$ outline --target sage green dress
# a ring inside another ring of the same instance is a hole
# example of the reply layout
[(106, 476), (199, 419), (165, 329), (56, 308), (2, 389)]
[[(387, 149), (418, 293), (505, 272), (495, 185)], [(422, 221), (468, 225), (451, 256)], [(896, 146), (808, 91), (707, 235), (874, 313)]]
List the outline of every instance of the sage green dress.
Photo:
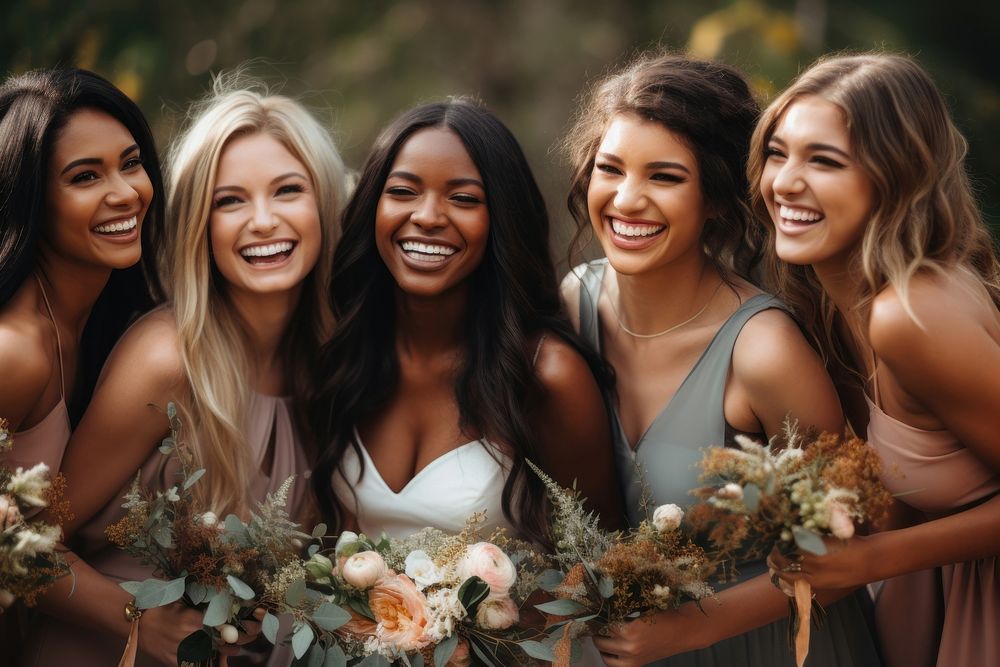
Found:
[[(640, 504), (639, 474), (652, 494), (652, 507), (669, 502), (688, 507), (694, 501), (689, 491), (700, 486), (698, 465), (703, 447), (730, 443), (735, 432), (725, 421), (723, 397), (734, 345), (743, 326), (757, 313), (772, 308), (785, 309), (784, 305), (772, 296), (760, 293), (744, 302), (721, 327), (672, 398), (641, 437), (633, 450), (624, 434), (616, 412), (612, 411), (612, 426), (618, 467), (630, 522), (635, 525), (644, 518)], [(813, 628), (806, 667), (877, 667), (880, 663), (871, 622), (871, 602), (863, 588), (826, 608), (827, 617), (822, 629)], [(789, 645), (787, 618), (722, 641), (707, 648), (678, 655), (653, 663), (658, 666), (681, 667), (794, 667), (794, 654)], [(603, 259), (578, 266), (573, 271), (581, 281), (580, 300), (580, 334), (600, 352), (601, 345), (597, 306), (607, 262)], [(740, 582), (766, 572), (766, 565), (762, 560), (738, 565)], [(627, 383), (629, 378), (619, 376), (618, 383)], [(734, 584), (714, 585), (717, 590)]]

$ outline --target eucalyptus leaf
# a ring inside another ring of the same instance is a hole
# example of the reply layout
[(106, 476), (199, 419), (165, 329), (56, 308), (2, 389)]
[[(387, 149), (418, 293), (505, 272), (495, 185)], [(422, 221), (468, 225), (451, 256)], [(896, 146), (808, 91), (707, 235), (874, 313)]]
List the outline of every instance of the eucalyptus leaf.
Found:
[(305, 578), (294, 581), (287, 589), (285, 597), (287, 604), (293, 607), (297, 606), (302, 601), (305, 596), (306, 590)]
[(231, 588), (235, 595), (244, 600), (250, 600), (255, 597), (255, 593), (251, 587), (238, 578), (232, 575), (227, 575), (227, 580)]
[(159, 605), (167, 605), (182, 598), (185, 592), (186, 576), (182, 576), (165, 583), (163, 590), (163, 598)]
[(210, 627), (213, 627), (228, 622), (232, 602), (232, 598), (228, 591), (218, 591), (210, 600), (207, 608), (204, 614), (203, 624)]
[(339, 606), (326, 601), (313, 614), (312, 619), (320, 628), (326, 631), (333, 631), (351, 620), (351, 615)]
[(407, 655), (410, 667), (424, 667), (424, 663), (422, 654), (420, 652), (416, 652), (412, 657), (408, 656)]
[(374, 654), (367, 656), (358, 663), (356, 667), (389, 667), (389, 663), (388, 660), (379, 654)]
[(135, 596), (142, 585), (142, 582), (132, 581), (127, 581), (119, 583), (120, 587), (127, 591), (131, 595)]
[(307, 667), (322, 667), (325, 654), (323, 647), (318, 643), (312, 645), (307, 654)]
[(326, 649), (323, 667), (346, 667), (347, 663), (347, 659), (342, 649), (337, 644), (333, 644)]
[(173, 540), (170, 525), (162, 525), (152, 531), (152, 536), (156, 542), (165, 548), (169, 549), (173, 547)]
[(561, 616), (569, 616), (587, 610), (585, 606), (571, 599), (559, 599), (541, 604), (535, 605), (536, 608), (545, 613)]
[(172, 402), (168, 402), (166, 410), (166, 414), (170, 420), (174, 419), (177, 415), (176, 405)]
[(204, 629), (199, 629), (186, 637), (178, 646), (177, 651), (178, 664), (183, 664), (184, 662), (195, 663), (199, 663), (206, 662), (211, 659), (215, 651), (211, 635)]
[(203, 468), (201, 468), (192, 473), (185, 481), (183, 485), (183, 489), (186, 490), (190, 488), (194, 484), (205, 474), (206, 470)]
[(188, 596), (194, 605), (199, 605), (207, 601), (211, 593), (211, 589), (196, 581), (193, 580), (188, 582), (186, 591)]
[(323, 537), (326, 533), (327, 529), (327, 525), (324, 523), (319, 523), (312, 529), (311, 533), (311, 537), (315, 538), (319, 538)]
[(320, 545), (314, 543), (309, 546), (307, 550), (307, 555), (310, 557), (317, 553), (320, 549)]
[(825, 555), (827, 550), (822, 538), (820, 535), (801, 526), (793, 526), (792, 531), (795, 542), (798, 548), (809, 553), (817, 555)]
[(751, 512), (755, 512), (759, 509), (759, 504), (762, 493), (760, 488), (756, 485), (752, 483), (747, 483), (743, 489), (743, 502), (746, 508)]
[(551, 569), (547, 569), (538, 577), (538, 583), (539, 587), (546, 591), (551, 591), (559, 587), (562, 583), (564, 579), (563, 573), (557, 570)]
[(598, 585), (598, 591), (603, 598), (610, 598), (614, 593), (614, 581), (609, 577), (605, 575), (602, 575), (599, 580)]
[(167, 582), (158, 579), (150, 578), (142, 582), (134, 594), (136, 600), (135, 604), (140, 609), (149, 609), (162, 606)]
[(235, 514), (228, 514), (224, 521), (224, 526), (226, 530), (226, 538), (243, 545), (247, 544), (249, 537), (246, 527), (240, 519)]
[(309, 624), (303, 624), (294, 634), (291, 641), (293, 652), (296, 658), (301, 658), (306, 652), (312, 644), (314, 637), (314, 632)]
[(480, 661), (489, 667), (496, 667), (498, 661), (495, 655), (492, 655), (486, 647), (481, 645), (481, 641), (474, 636), (470, 636), (468, 640), (473, 653), (478, 657)]
[(279, 621), (277, 617), (268, 611), (263, 618), (261, 629), (262, 633), (271, 644), (277, 644), (277, 635), (279, 628)]
[(453, 635), (443, 641), (434, 648), (434, 663), (435, 667), (444, 667), (448, 662), (457, 647), (458, 641), (458, 635)]

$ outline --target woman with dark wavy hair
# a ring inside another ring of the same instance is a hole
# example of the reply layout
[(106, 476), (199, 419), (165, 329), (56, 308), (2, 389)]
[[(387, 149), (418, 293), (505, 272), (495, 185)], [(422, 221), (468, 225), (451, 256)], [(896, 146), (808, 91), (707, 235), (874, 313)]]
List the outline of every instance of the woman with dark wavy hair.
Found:
[[(643, 492), (635, 471), (640, 470), (654, 504), (690, 502), (689, 491), (699, 485), (696, 465), (705, 446), (730, 443), (739, 432), (763, 440), (782, 434), (782, 422), (791, 417), (806, 426), (839, 433), (843, 419), (837, 395), (818, 354), (811, 348), (781, 302), (761, 290), (753, 280), (761, 245), (747, 205), (746, 156), (758, 109), (743, 74), (728, 65), (650, 53), (600, 81), (583, 105), (567, 141), (575, 172), (568, 203), (579, 225), (594, 231), (606, 258), (578, 266), (564, 281), (564, 297), (583, 334), (613, 366), (619, 380), (613, 430), (629, 519), (635, 524), (644, 517)], [(689, 603), (646, 619), (609, 628), (609, 636), (594, 639), (610, 667), (630, 667), (664, 659), (659, 665), (681, 666), (712, 665), (768, 667), (794, 664), (788, 643), (787, 598), (770, 584), (762, 560), (739, 563), (739, 582), (718, 593), (717, 602)], [(862, 614), (863, 592), (829, 605), (827, 625), (811, 635), (810, 665), (878, 665), (871, 634)], [(829, 602), (845, 594), (822, 591), (820, 597)]]
[(549, 223), (544, 203), (521, 149), (507, 128), (490, 111), (464, 100), (422, 105), (403, 114), (382, 133), (368, 159), (345, 214), (342, 239), (335, 253), (331, 296), (337, 327), (318, 364), (321, 390), (311, 403), (311, 419), (324, 452), (314, 470), (313, 484), (325, 512), (339, 529), (354, 528), (371, 535), (403, 536), (427, 526), (458, 532), (472, 513), (486, 511), (486, 526), (509, 525), (520, 535), (543, 542), (547, 537), (544, 491), (525, 463), (530, 458), (566, 485), (574, 481), (609, 525), (616, 525), (622, 513), (614, 475), (607, 416), (594, 371), (601, 367), (579, 345), (560, 308), (556, 279), (548, 248)]
[[(160, 291), (152, 261), (163, 220), (163, 187), (153, 136), (139, 108), (123, 92), (95, 73), (78, 69), (51, 69), (11, 76), (0, 88), (0, 360), (0, 415), (12, 422), (16, 447), (7, 460), (9, 465), (44, 462), (57, 471), (72, 427), (83, 412), (105, 358), (129, 322), (139, 313), (149, 309)], [(142, 254), (147, 272), (139, 265)]]

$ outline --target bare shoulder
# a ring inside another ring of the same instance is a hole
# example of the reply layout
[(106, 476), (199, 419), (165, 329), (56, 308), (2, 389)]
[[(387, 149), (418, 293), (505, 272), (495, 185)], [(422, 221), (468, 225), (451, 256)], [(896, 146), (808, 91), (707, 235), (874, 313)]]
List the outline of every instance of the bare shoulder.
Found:
[(183, 363), (178, 343), (177, 329), (171, 310), (162, 307), (143, 316), (129, 328), (116, 345), (108, 360), (102, 377), (118, 375), (123, 371), (132, 377), (144, 380), (148, 387), (169, 388), (178, 383), (184, 376)]
[(560, 286), (560, 295), (564, 311), (569, 318), (575, 331), (580, 331), (580, 316), (579, 312), (581, 291), (582, 287), (583, 277), (587, 269), (587, 264), (580, 264), (575, 267), (564, 276)]
[(745, 379), (767, 382), (773, 380), (787, 381), (791, 372), (806, 359), (812, 360), (819, 357), (807, 342), (801, 330), (788, 313), (778, 308), (770, 308), (756, 314), (745, 324), (738, 337), (734, 347), (732, 361), (735, 374)]
[(57, 363), (52, 342), (48, 340), (50, 334), (40, 326), (23, 318), (8, 318), (0, 323), (0, 377), (0, 415), (8, 419), (15, 428), (26, 417), (34, 406), (40, 401), (52, 377), (53, 365)]
[(587, 387), (597, 387), (589, 366), (582, 355), (571, 345), (557, 335), (551, 332), (546, 334), (540, 346), (535, 364), (536, 375), (548, 394), (571, 394), (576, 393)]

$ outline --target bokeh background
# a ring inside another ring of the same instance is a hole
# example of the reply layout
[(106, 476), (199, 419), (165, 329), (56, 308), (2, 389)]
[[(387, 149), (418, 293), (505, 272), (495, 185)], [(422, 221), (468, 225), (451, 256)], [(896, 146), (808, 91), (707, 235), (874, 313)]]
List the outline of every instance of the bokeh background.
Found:
[(885, 49), (911, 53), (930, 71), (946, 95), (955, 119), (972, 144), (969, 163), (987, 219), (996, 233), (1000, 222), (1000, 63), (994, 41), (1000, 34), (1000, 3), (971, 0), (880, 0), (845, 2), (830, 0), (648, 0), (595, 2), (578, 0), (181, 0), (4, 0), (0, 60), (6, 73), (62, 64), (89, 68), (107, 76), (141, 104), (163, 146), (169, 140), (189, 101), (205, 93), (212, 74), (250, 62), (254, 73), (308, 104), (330, 123), (349, 164), (359, 169), (376, 134), (397, 113), (417, 103), (455, 94), (475, 95), (498, 113), (520, 139), (546, 196), (556, 231), (553, 246), (559, 260), (574, 226), (564, 206), (569, 171), (556, 147), (586, 84), (640, 49), (662, 46), (735, 64), (748, 72), (764, 104), (817, 55), (844, 49)]

